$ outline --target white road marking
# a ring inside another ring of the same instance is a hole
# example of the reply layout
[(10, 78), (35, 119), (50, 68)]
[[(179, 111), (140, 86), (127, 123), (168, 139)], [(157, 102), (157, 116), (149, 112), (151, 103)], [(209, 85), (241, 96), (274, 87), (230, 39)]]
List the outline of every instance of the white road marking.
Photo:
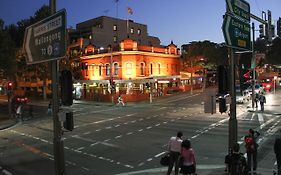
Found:
[[(262, 114), (260, 113), (258, 113), (258, 120), (261, 126), (264, 124), (264, 118)], [(262, 127), (259, 128), (262, 129)]]

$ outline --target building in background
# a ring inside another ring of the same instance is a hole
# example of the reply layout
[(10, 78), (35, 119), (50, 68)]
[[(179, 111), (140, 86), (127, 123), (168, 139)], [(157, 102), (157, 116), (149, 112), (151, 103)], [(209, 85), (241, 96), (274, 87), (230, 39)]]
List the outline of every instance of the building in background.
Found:
[[(118, 46), (120, 41), (124, 40), (126, 38), (130, 38), (134, 40), (139, 44), (142, 45), (155, 46), (160, 47), (160, 40), (156, 37), (150, 36), (148, 35), (147, 26), (143, 24), (136, 23), (131, 20), (126, 20), (105, 16), (101, 16), (96, 18), (85, 21), (77, 24), (75, 29), (69, 30), (69, 44), (75, 43), (78, 41), (80, 41), (81, 47), (86, 46), (91, 43), (96, 47), (106, 47), (109, 45), (114, 46)], [(83, 41), (81, 41), (82, 37)]]
[[(131, 38), (127, 38), (119, 43), (119, 47), (113, 47), (99, 48), (92, 45), (88, 45), (83, 52), (83, 54), (79, 57), (81, 69), (81, 80), (76, 80), (75, 89), (75, 97), (77, 98), (88, 99), (98, 101), (110, 101), (112, 94), (117, 97), (122, 93), (124, 101), (136, 101), (148, 99), (151, 92), (155, 96), (160, 96), (180, 90), (180, 54), (177, 46), (172, 43), (165, 47), (156, 47), (148, 45), (141, 45)], [(73, 59), (74, 61), (79, 59)]]

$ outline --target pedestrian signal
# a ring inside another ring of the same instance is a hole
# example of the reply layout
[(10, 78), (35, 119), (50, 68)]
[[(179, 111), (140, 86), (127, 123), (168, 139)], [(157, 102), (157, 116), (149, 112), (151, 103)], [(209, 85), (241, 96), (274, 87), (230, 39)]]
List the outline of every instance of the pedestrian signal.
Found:
[(66, 117), (64, 122), (63, 125), (66, 130), (72, 131), (74, 129), (73, 114), (72, 112), (67, 112), (65, 117)]
[(63, 70), (61, 73), (61, 94), (62, 104), (66, 106), (71, 106), (73, 103), (73, 86), (72, 75), (70, 71), (68, 70)]

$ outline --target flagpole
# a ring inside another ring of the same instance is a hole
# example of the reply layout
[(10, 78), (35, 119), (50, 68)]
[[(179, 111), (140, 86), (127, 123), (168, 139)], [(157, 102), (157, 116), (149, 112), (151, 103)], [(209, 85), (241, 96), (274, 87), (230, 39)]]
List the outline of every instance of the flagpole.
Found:
[(119, 0), (114, 1), (116, 2), (116, 26), (117, 24), (116, 37), (117, 37), (116, 40), (118, 44), (119, 42), (118, 38), (119, 40), (118, 33), (118, 6)]

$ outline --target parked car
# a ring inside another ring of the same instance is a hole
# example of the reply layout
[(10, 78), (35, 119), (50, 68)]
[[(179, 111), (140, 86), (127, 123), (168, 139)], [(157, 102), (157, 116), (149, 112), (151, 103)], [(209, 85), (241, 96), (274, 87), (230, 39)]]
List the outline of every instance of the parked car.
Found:
[(261, 83), (265, 91), (271, 91), (272, 89), (273, 87), (274, 89), (274, 82), (273, 78), (265, 78), (267, 79), (263, 79), (262, 78)]
[(242, 103), (243, 104), (249, 102), (251, 98), (250, 92), (246, 90), (245, 92), (245, 90), (241, 92), (241, 91), (236, 92), (236, 102), (238, 103)]

